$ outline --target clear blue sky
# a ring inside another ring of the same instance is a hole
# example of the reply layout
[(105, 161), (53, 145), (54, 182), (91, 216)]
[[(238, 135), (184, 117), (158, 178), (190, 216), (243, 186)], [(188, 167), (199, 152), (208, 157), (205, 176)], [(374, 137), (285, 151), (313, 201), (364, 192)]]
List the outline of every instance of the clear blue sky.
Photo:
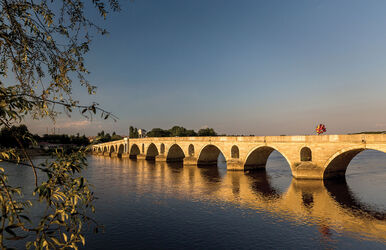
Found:
[[(129, 125), (147, 129), (156, 127), (167, 128), (178, 125), (193, 129), (209, 126), (221, 133), (250, 135), (313, 134), (317, 123), (325, 123), (329, 134), (372, 130), (386, 130), (386, 1), (325, 0), (281, 1), (243, 1), (189, 0), (159, 1), (136, 0), (123, 2), (121, 13), (110, 15), (103, 25), (111, 32), (108, 36), (96, 37), (87, 58), (91, 82), (98, 86), (97, 95), (87, 98), (85, 90), (74, 91), (84, 102), (97, 101), (103, 107), (115, 113), (120, 119), (116, 122), (95, 119), (90, 123), (75, 115), (71, 120), (64, 117), (58, 119), (57, 127), (61, 127), (61, 132), (95, 134), (102, 129), (109, 132), (115, 131), (120, 134), (125, 134)], [(29, 125), (33, 132), (45, 133), (50, 124), (30, 120)]]

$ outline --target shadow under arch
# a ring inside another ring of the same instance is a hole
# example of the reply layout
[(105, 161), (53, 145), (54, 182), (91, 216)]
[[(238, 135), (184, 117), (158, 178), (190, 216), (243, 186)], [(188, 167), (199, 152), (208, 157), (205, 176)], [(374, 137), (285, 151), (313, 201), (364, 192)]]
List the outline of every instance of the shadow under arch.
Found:
[(386, 211), (379, 211), (373, 208), (365, 203), (360, 202), (354, 195), (348, 186), (345, 178), (341, 178), (337, 180), (329, 180), (327, 179), (323, 180), (324, 185), (328, 192), (331, 197), (344, 208), (351, 210), (353, 212), (364, 214), (368, 217), (379, 220), (386, 220)]
[(106, 145), (103, 149), (103, 153), (106, 153), (107, 152), (107, 148)]
[(118, 154), (116, 155), (120, 158), (122, 158), (122, 154), (124, 153), (124, 145), (122, 144), (120, 144), (118, 150)]
[(210, 144), (205, 146), (200, 150), (198, 159), (197, 164), (199, 166), (217, 166), (218, 164), (218, 160), (220, 153), (223, 155), (224, 155), (220, 149), (216, 146), (212, 144)]
[(177, 144), (174, 144), (169, 148), (168, 153), (166, 159), (167, 162), (182, 162), (185, 157), (185, 155), (181, 147)]
[(280, 154), (286, 159), (287, 163), (291, 169), (291, 164), (287, 157), (285, 155), (275, 148), (270, 146), (258, 146), (250, 151), (247, 156), (244, 165), (244, 170), (258, 170), (265, 169), (266, 167), (267, 161), (269, 157), (273, 151), (277, 151)]
[(138, 157), (136, 156), (140, 154), (140, 150), (138, 146), (135, 144), (133, 144), (130, 149), (129, 156), (131, 159), (135, 159)]
[(153, 143), (152, 143), (148, 146), (146, 154), (146, 160), (155, 160), (155, 157), (160, 154), (159, 153), (157, 148), (155, 144)]
[(352, 148), (347, 148), (339, 151), (337, 152), (328, 160), (324, 166), (324, 170), (323, 175), (324, 179), (335, 178), (344, 178), (346, 173), (347, 168), (354, 157), (356, 156), (363, 151), (368, 150), (373, 150), (385, 153), (384, 151), (375, 148), (359, 147), (361, 148), (355, 147), (350, 147)]

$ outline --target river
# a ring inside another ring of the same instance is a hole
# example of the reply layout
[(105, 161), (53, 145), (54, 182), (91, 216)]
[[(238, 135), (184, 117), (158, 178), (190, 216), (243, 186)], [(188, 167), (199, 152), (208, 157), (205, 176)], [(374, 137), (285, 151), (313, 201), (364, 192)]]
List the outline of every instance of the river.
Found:
[[(345, 180), (341, 181), (296, 180), (291, 177), (291, 172), (285, 160), (278, 152), (274, 151), (269, 158), (266, 171), (252, 172), (226, 172), (226, 164), (220, 156), (218, 167), (184, 167), (180, 164), (171, 164), (93, 156), (88, 157), (89, 165), (84, 174), (94, 186), (95, 195), (99, 198), (96, 202), (96, 220), (105, 225), (105, 232), (96, 234), (89, 233), (86, 238), (86, 249), (235, 249), (277, 248), (296, 249), (302, 248), (333, 249), (386, 249), (386, 154), (376, 151), (368, 150), (355, 157), (349, 165)], [(10, 182), (22, 184), (25, 189), (31, 183), (33, 178), (27, 168), (10, 168)]]

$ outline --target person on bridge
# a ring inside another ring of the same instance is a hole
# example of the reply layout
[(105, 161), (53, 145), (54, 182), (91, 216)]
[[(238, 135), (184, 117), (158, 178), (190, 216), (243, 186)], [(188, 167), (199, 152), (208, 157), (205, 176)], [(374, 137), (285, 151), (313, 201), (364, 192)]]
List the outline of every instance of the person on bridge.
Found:
[(322, 134), (322, 133), (326, 132), (326, 128), (324, 124), (320, 124), (316, 127), (316, 131), (318, 135)]

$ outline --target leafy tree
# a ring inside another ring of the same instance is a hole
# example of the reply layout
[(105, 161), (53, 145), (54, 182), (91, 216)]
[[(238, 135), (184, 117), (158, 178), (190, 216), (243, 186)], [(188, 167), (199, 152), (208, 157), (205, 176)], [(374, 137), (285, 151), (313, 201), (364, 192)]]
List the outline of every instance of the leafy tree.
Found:
[(174, 136), (180, 137), (193, 136), (197, 136), (197, 133), (193, 130), (187, 130), (186, 128), (178, 126), (175, 126), (168, 130), (170, 131), (171, 136), (176, 137)]
[(28, 128), (23, 124), (19, 126), (13, 126), (9, 128), (7, 127), (3, 127), (0, 132), (0, 146), (7, 148), (13, 147), (16, 148), (20, 148), (20, 147), (17, 141), (18, 140), (21, 142), (24, 147), (28, 147), (31, 143), (30, 137), (32, 136), (28, 130)]
[(119, 135), (115, 135), (111, 137), (111, 140), (114, 141), (123, 139), (123, 137)]
[(134, 132), (133, 138), (139, 138), (139, 135), (137, 127), (136, 129), (135, 127)]
[(198, 132), (198, 136), (217, 136), (217, 134), (214, 130), (213, 128), (207, 128), (203, 129), (200, 129)]
[[(37, 1), (27, 0), (0, 0), (0, 126), (12, 130), (12, 126), (19, 124), (28, 116), (35, 119), (46, 118), (55, 119), (61, 110), (69, 115), (76, 109), (87, 118), (99, 111), (103, 118), (116, 117), (102, 109), (95, 103), (88, 105), (81, 105), (78, 100), (72, 98), (72, 86), (74, 78), (91, 94), (95, 93), (95, 87), (86, 80), (88, 72), (84, 63), (84, 55), (88, 51), (93, 33), (106, 34), (105, 30), (92, 22), (88, 17), (84, 7), (88, 3), (78, 0), (70, 0), (55, 2), (44, 0)], [(28, 192), (10, 185), (6, 169), (0, 168), (0, 248), (5, 249), (11, 240), (19, 240), (28, 236), (27, 248), (77, 248), (80, 243), (85, 244), (82, 227), (86, 223), (94, 222), (89, 216), (89, 211), (93, 209), (94, 196), (89, 187), (87, 180), (79, 174), (86, 165), (85, 148), (67, 155), (59, 151), (54, 154), (55, 158), (37, 167), (28, 154), (19, 136), (12, 134), (22, 151), (21, 155), (14, 148), (0, 149), (0, 161), (10, 161), (14, 159), (21, 164), (20, 160), (25, 159), (22, 165), (31, 168), (31, 172), (35, 177), (33, 194), (40, 203), (44, 204), (48, 209), (42, 209), (38, 223), (31, 222), (27, 216), (30, 206), (35, 206), (32, 202), (21, 199), (22, 192)], [(118, 0), (94, 0), (89, 3), (94, 6), (101, 16), (105, 18), (109, 10), (119, 10)]]
[(164, 130), (160, 128), (154, 128), (146, 134), (149, 137), (167, 137), (171, 136), (170, 132), (168, 130)]
[(197, 136), (197, 133), (193, 130), (186, 130), (185, 136), (190, 137)]
[(134, 130), (133, 126), (130, 126), (129, 129), (129, 138), (134, 138)]
[(111, 136), (108, 132), (106, 135), (104, 131), (100, 132), (99, 131), (98, 135), (95, 140), (97, 144), (98, 143), (108, 142), (110, 141), (121, 140), (123, 137), (119, 135), (117, 135), (115, 131), (114, 131)]

